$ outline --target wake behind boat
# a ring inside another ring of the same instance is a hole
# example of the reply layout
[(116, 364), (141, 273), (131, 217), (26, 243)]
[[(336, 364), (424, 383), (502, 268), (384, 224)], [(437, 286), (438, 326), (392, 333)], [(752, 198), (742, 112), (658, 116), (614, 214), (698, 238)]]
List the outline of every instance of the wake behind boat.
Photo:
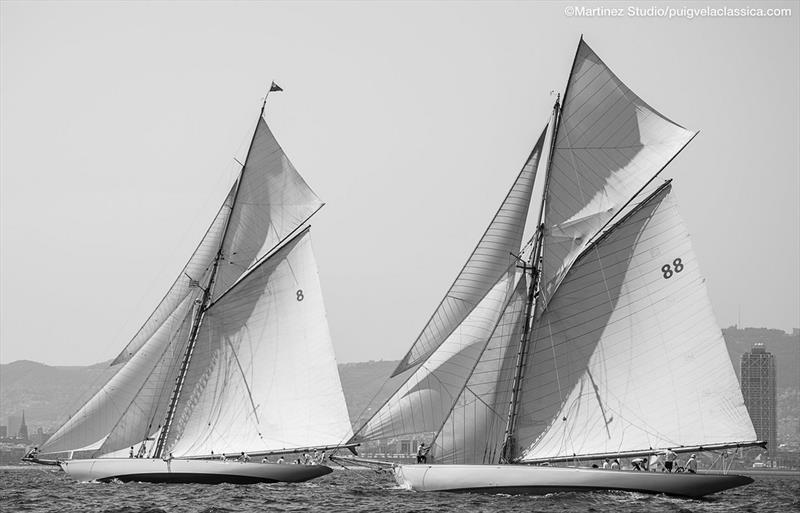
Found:
[[(394, 373), (394, 392), (359, 429), (351, 441), (362, 443), (362, 451), (380, 453), (395, 439), (428, 444), (418, 452), (422, 464), (394, 464), (398, 483), (415, 491), (477, 491), (539, 494), (580, 490), (623, 490), (697, 497), (753, 482), (749, 478), (724, 474), (712, 475), (552, 467), (613, 458), (646, 458), (661, 453), (673, 459), (681, 452), (724, 451), (759, 444), (711, 306), (687, 230), (679, 216), (670, 181), (660, 183), (654, 179), (696, 135), (660, 114), (628, 88), (581, 38), (563, 97), (556, 101), (552, 114), (502, 204), (453, 284)], [(538, 209), (535, 226), (524, 236), (530, 208)]]
[[(118, 372), (43, 445), (37, 457), (61, 461), (62, 469), (77, 480), (136, 480), (162, 482), (240, 483), (308, 480), (331, 472), (326, 466), (215, 461), (222, 454), (240, 456), (298, 452), (336, 447), (352, 433), (334, 355), (308, 226), (302, 227), (324, 205), (291, 164), (264, 120), (265, 97), (242, 169), (201, 242), (156, 309), (112, 364)], [(282, 90), (273, 83), (271, 91)]]

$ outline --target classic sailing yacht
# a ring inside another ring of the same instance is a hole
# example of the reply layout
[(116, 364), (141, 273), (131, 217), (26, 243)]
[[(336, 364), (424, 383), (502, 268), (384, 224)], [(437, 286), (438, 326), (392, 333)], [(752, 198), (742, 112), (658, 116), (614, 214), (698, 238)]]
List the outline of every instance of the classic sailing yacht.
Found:
[[(393, 375), (402, 383), (351, 440), (366, 443), (384, 440), (425, 440), (431, 448), (428, 464), (395, 464), (396, 481), (411, 489), (543, 494), (555, 491), (613, 489), (697, 497), (751, 482), (749, 478), (734, 475), (616, 471), (588, 468), (592, 460), (653, 455), (670, 448), (679, 453), (759, 445), (710, 304), (689, 236), (680, 218), (669, 182), (657, 183), (654, 179), (696, 135), (658, 113), (624, 85), (581, 38), (564, 94), (494, 218), (447, 293)], [(539, 210), (531, 239), (523, 245), (526, 219)], [(553, 466), (571, 462), (575, 467)]]
[(77, 480), (234, 483), (303, 481), (331, 472), (325, 465), (296, 465), (223, 461), (222, 455), (235, 459), (244, 453), (251, 457), (328, 448), (353, 435), (332, 347), (316, 264), (312, 251), (309, 228), (300, 229), (323, 205), (288, 159), (264, 120), (265, 97), (244, 165), (202, 241), (154, 312), (112, 364), (119, 371), (41, 447), (41, 458), (60, 458), (62, 468)]

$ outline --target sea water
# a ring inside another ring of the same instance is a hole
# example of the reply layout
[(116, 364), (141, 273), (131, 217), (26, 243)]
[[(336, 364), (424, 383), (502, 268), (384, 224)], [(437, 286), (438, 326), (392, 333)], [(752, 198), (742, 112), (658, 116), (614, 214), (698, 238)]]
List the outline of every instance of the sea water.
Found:
[(696, 500), (623, 492), (562, 493), (543, 496), (513, 496), (498, 494), (452, 493), (417, 493), (399, 488), (388, 472), (338, 470), (321, 478), (299, 484), (212, 485), (129, 483), (76, 483), (57, 468), (32, 466), (0, 467), (0, 512), (88, 512), (140, 513), (203, 512), (207, 513), (271, 511), (282, 512), (415, 512), (501, 513), (572, 512), (659, 513), (731, 512), (741, 513), (780, 512), (784, 513), (800, 511), (800, 479), (796, 476), (758, 476), (753, 484)]

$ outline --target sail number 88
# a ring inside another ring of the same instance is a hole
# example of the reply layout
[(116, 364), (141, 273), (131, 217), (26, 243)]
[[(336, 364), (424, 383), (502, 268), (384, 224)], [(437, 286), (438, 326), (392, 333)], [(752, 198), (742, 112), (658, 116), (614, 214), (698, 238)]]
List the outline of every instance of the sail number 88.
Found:
[(666, 264), (661, 267), (661, 271), (664, 279), (668, 279), (672, 277), (674, 273), (680, 273), (684, 268), (681, 258), (675, 258), (672, 263), (672, 267), (670, 264)]

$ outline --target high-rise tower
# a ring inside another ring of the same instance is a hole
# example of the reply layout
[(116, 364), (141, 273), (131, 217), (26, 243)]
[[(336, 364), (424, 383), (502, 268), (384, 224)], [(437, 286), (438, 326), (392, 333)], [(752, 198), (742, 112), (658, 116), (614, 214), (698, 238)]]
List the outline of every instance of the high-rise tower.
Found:
[(759, 440), (767, 441), (767, 448), (770, 459), (774, 459), (777, 451), (777, 411), (776, 388), (776, 368), (773, 354), (767, 352), (763, 343), (755, 343), (751, 351), (743, 354), (741, 358), (741, 387), (745, 403)]

